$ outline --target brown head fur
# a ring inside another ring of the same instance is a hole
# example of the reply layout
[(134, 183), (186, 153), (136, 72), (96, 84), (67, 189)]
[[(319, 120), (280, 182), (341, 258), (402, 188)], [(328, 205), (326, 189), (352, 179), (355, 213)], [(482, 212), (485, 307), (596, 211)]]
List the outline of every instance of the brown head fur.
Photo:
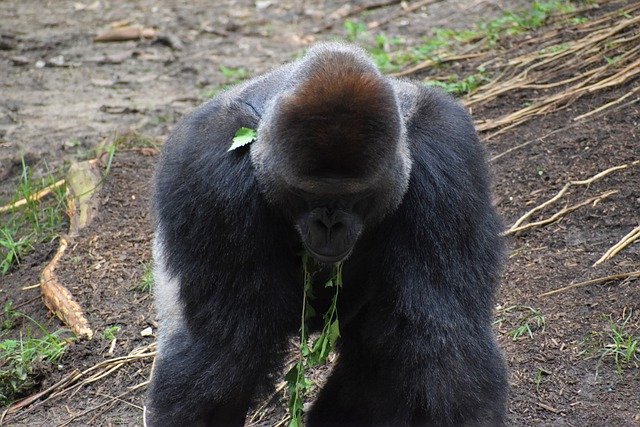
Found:
[(280, 128), (282, 134), (287, 135), (287, 150), (293, 150), (299, 158), (297, 163), (304, 166), (304, 174), (332, 176), (360, 176), (366, 174), (368, 169), (377, 166), (376, 159), (390, 157), (384, 153), (394, 149), (400, 135), (399, 114), (395, 95), (391, 86), (369, 61), (365, 62), (352, 52), (330, 51), (311, 59), (302, 70), (303, 80), (290, 95), (285, 96), (279, 110), (279, 123), (287, 125), (287, 129)]

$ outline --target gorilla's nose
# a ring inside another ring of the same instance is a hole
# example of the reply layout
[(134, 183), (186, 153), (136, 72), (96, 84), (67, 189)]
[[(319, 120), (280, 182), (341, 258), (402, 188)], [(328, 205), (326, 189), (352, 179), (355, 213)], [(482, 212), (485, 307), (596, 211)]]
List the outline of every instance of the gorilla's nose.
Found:
[(332, 235), (340, 232), (344, 229), (345, 225), (341, 214), (340, 213), (329, 208), (318, 208), (311, 213), (313, 217), (312, 222), (317, 230), (321, 231), (326, 235), (327, 241), (331, 239)]

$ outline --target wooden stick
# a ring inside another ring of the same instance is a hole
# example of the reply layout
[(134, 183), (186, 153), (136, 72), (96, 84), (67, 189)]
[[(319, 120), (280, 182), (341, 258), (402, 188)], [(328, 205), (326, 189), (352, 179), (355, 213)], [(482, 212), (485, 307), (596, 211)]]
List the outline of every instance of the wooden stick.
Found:
[(55, 255), (47, 265), (43, 271), (40, 279), (42, 299), (49, 310), (62, 320), (65, 325), (69, 326), (74, 333), (78, 336), (91, 339), (93, 334), (88, 322), (80, 306), (67, 288), (58, 282), (57, 277), (54, 271), (59, 261), (67, 248), (68, 243), (65, 237), (61, 237), (59, 247)]
[(31, 196), (17, 201), (11, 204), (0, 207), (0, 213), (7, 212), (24, 205), (31, 201), (37, 201), (41, 199), (49, 194), (54, 190), (66, 184), (66, 179), (62, 179), (44, 188)]
[(567, 192), (570, 187), (574, 186), (583, 185), (588, 186), (594, 182), (618, 170), (626, 169), (629, 165), (628, 164), (624, 164), (607, 169), (587, 179), (578, 181), (571, 181), (565, 184), (561, 190), (553, 197), (541, 204), (533, 208), (523, 215), (509, 228), (509, 232), (518, 228), (521, 224), (535, 213), (543, 209), (558, 200)]
[(640, 225), (639, 225), (626, 235), (617, 243), (608, 250), (605, 253), (601, 258), (592, 265), (594, 267), (599, 264), (611, 258), (624, 249), (640, 238)]
[(543, 293), (538, 295), (538, 297), (543, 297), (553, 295), (572, 289), (593, 284), (601, 283), (605, 283), (614, 280), (624, 279), (631, 278), (636, 278), (640, 277), (640, 270), (626, 273), (612, 275), (581, 282), (563, 287), (555, 290)]
[(394, 73), (389, 74), (390, 76), (395, 77), (400, 77), (415, 73), (422, 70), (430, 67), (434, 65), (439, 64), (450, 62), (476, 58), (484, 56), (488, 53), (486, 51), (484, 52), (463, 54), (457, 55), (447, 55), (440, 58), (438, 60), (428, 59), (413, 66), (407, 69)]
[(503, 233), (503, 235), (512, 235), (532, 228), (539, 227), (550, 224), (557, 221), (572, 212), (586, 205), (600, 201), (619, 192), (616, 190), (611, 190), (598, 196), (592, 197), (577, 204), (570, 207), (565, 207), (550, 217), (545, 219), (518, 227), (510, 229)]
[(56, 389), (63, 387), (68, 383), (73, 380), (75, 376), (81, 372), (75, 368), (70, 374), (68, 374), (59, 381), (46, 389), (42, 391), (27, 397), (19, 401), (14, 403), (8, 407), (6, 411), (0, 417), (0, 425), (3, 420), (5, 415), (14, 413), (27, 406), (44, 396), (48, 394)]
[(621, 102), (627, 98), (635, 94), (640, 91), (640, 85), (626, 94), (617, 99), (607, 103), (591, 111), (573, 118), (574, 121), (582, 120), (583, 119), (606, 109)]

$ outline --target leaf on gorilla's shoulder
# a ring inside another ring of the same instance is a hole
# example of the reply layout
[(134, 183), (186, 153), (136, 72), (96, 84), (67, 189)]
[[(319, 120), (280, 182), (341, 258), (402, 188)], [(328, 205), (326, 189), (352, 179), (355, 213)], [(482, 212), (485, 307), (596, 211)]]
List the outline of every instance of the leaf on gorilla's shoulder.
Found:
[(257, 131), (254, 129), (243, 127), (241, 127), (235, 134), (233, 139), (232, 144), (227, 151), (231, 151), (248, 144), (256, 140), (257, 135)]

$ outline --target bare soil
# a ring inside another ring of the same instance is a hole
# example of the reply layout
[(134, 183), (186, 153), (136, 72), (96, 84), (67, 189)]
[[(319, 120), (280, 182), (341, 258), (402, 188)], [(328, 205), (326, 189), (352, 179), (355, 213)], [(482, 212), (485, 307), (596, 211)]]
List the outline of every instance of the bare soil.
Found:
[[(511, 378), (509, 421), (513, 426), (640, 426), (640, 369), (637, 362), (623, 363), (619, 372), (612, 357), (602, 353), (611, 340), (611, 322), (624, 323), (631, 337), (640, 338), (640, 290), (638, 279), (611, 280), (579, 287), (548, 296), (539, 295), (570, 284), (640, 269), (640, 244), (636, 243), (596, 268), (591, 264), (640, 222), (640, 165), (631, 163), (640, 159), (640, 103), (637, 95), (575, 127), (573, 118), (628, 93), (640, 84), (637, 79), (596, 94), (584, 96), (564, 110), (539, 117), (485, 142), (491, 158), (528, 140), (533, 142), (492, 161), (496, 203), (508, 227), (527, 211), (554, 196), (568, 181), (585, 179), (615, 165), (630, 164), (587, 187), (572, 188), (557, 206), (571, 205), (608, 190), (618, 191), (607, 199), (577, 209), (558, 222), (509, 237), (510, 251), (496, 312), (496, 331), (509, 363)], [(163, 2), (72, 2), (0, 1), (0, 33), (4, 43), (0, 55), (0, 200), (7, 200), (18, 180), (21, 154), (41, 174), (48, 168), (62, 174), (68, 162), (94, 156), (93, 147), (132, 130), (161, 143), (179, 117), (204, 100), (211, 88), (231, 82), (219, 70), (220, 65), (246, 68), (252, 76), (294, 57), (311, 42), (343, 35), (341, 20), (331, 29), (315, 34), (342, 2), (304, 2), (192, 1), (187, 4), (172, 0)], [(151, 294), (136, 289), (150, 260), (151, 219), (149, 212), (150, 181), (156, 157), (152, 151), (133, 148), (118, 151), (100, 196), (100, 212), (94, 223), (76, 238), (56, 269), (60, 279), (80, 302), (96, 335), (91, 341), (79, 341), (71, 346), (57, 366), (43, 370), (37, 392), (51, 386), (76, 369), (82, 370), (152, 343), (156, 338), (139, 334), (147, 327), (156, 328)], [(5, 426), (84, 426), (141, 425), (144, 384), (150, 374), (151, 357), (126, 364), (100, 380), (6, 416)], [(380, 29), (390, 36), (400, 35), (409, 46), (427, 34), (427, 28), (442, 26), (467, 27), (473, 22), (496, 15), (514, 2), (443, 2), (401, 16)], [(0, 278), (0, 305), (11, 299), (19, 309), (54, 331), (62, 326), (42, 305), (38, 289), (21, 290), (38, 282), (39, 274), (58, 246), (56, 241), (38, 246), (18, 267)], [(181, 41), (172, 47), (147, 40), (98, 44), (92, 41), (95, 35), (120, 20), (129, 20)], [(491, 118), (514, 110), (546, 93), (532, 90), (514, 93), (472, 110), (475, 119)], [(285, 396), (278, 391), (267, 404), (256, 403), (258, 411), (250, 425), (274, 426), (285, 417)], [(545, 325), (531, 324), (531, 333), (514, 339), (513, 333), (531, 312), (527, 306), (540, 312)], [(359, 15), (359, 19), (370, 23), (398, 9), (394, 6)], [(100, 336), (106, 327), (120, 325), (115, 345)], [(65, 58), (63, 66), (45, 65), (60, 54)], [(38, 60), (45, 61), (44, 68), (35, 67)], [(313, 373), (321, 379), (327, 369)]]

